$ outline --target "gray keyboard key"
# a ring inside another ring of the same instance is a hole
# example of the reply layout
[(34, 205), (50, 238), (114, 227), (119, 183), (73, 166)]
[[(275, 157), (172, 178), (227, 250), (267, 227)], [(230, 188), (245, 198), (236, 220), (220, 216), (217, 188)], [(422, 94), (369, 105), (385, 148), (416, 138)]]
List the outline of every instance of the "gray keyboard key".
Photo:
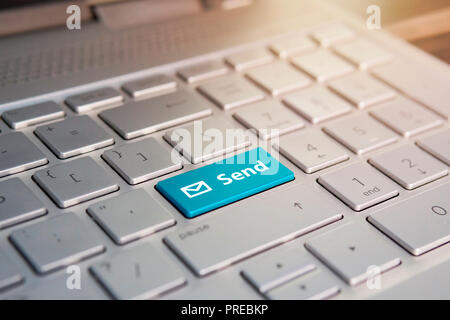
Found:
[(296, 36), (292, 36), (280, 39), (275, 41), (270, 45), (270, 49), (280, 57), (284, 59), (306, 51), (316, 48), (316, 44), (310, 39), (305, 36), (298, 35)]
[(285, 96), (283, 100), (288, 106), (312, 123), (317, 123), (342, 115), (346, 114), (352, 111), (352, 106), (344, 100), (320, 85), (316, 85)]
[(130, 184), (137, 184), (160, 176), (182, 168), (182, 164), (180, 159), (173, 159), (171, 152), (164, 148), (153, 138), (149, 138), (137, 142), (123, 145), (107, 151), (102, 155), (103, 159), (112, 167)]
[(241, 273), (244, 278), (261, 293), (265, 292), (305, 274), (315, 269), (316, 267), (313, 262), (313, 259), (304, 252), (300, 251), (298, 247), (292, 248), (287, 249), (281, 248), (274, 252), (270, 251), (263, 255), (251, 260), (250, 263), (245, 266)]
[(198, 87), (199, 91), (217, 104), (223, 109), (226, 110), (263, 99), (264, 97), (263, 92), (247, 80), (237, 74), (234, 74), (212, 80)]
[(315, 30), (311, 34), (312, 38), (323, 46), (326, 47), (330, 45), (345, 41), (351, 39), (355, 36), (355, 32), (351, 29), (345, 25), (341, 23), (333, 23), (326, 26), (321, 27)]
[(223, 62), (215, 60), (212, 60), (189, 66), (183, 68), (178, 70), (178, 74), (188, 83), (192, 83), (204, 80), (226, 74), (229, 70), (227, 66)]
[(437, 72), (443, 68), (439, 65), (436, 69), (431, 69), (428, 64), (418, 63), (414, 60), (400, 59), (396, 59), (391, 62), (380, 66), (374, 67), (371, 71), (373, 74), (400, 91), (404, 93), (428, 107), (449, 120), (450, 116), (450, 92), (448, 89), (448, 83), (450, 83), (450, 74), (447, 72)]
[(223, 268), (238, 261), (333, 222), (341, 219), (342, 215), (334, 202), (318, 188), (307, 185), (297, 185), (297, 186), (278, 192), (237, 203), (217, 215), (209, 217), (199, 222), (179, 229), (164, 238), (165, 243), (200, 277)]
[(158, 203), (148, 194), (142, 189), (136, 189), (107, 200), (92, 205), (86, 210), (95, 220), (108, 234), (117, 244), (121, 245), (144, 237), (175, 224), (175, 219)]
[(303, 121), (295, 113), (283, 106), (280, 102), (273, 100), (266, 100), (241, 109), (233, 114), (234, 118), (248, 128), (256, 130), (258, 135), (262, 139), (267, 140), (304, 127)]
[(332, 172), (327, 173), (319, 177), (318, 182), (355, 211), (360, 211), (398, 195), (398, 191), (396, 185), (376, 170), (366, 163), (356, 163), (337, 170)]
[(417, 145), (429, 153), (443, 162), (450, 166), (450, 130), (447, 130), (436, 134), (422, 138), (417, 141)]
[(356, 65), (361, 69), (366, 69), (373, 66), (377, 64), (383, 63), (393, 58), (393, 55), (376, 44), (364, 38), (360, 38), (353, 41), (335, 46), (334, 50), (339, 54)]
[(247, 76), (252, 80), (262, 87), (272, 95), (276, 96), (292, 90), (304, 87), (310, 84), (311, 80), (296, 69), (281, 61), (277, 62), (255, 68), (247, 72)]
[(407, 145), (386, 153), (370, 158), (369, 162), (385, 174), (390, 177), (399, 184), (406, 189), (411, 190), (430, 182), (445, 176), (448, 174), (447, 166), (427, 154), (415, 146)]
[(324, 50), (319, 50), (303, 55), (301, 55), (292, 59), (292, 63), (303, 71), (307, 73), (318, 81), (321, 82), (352, 72), (355, 68), (348, 62), (328, 51)]
[(44, 190), (60, 208), (66, 208), (112, 192), (118, 190), (118, 184), (114, 182), (112, 176), (108, 173), (93, 160), (89, 156), (68, 162), (50, 167), (36, 172), (33, 176), (34, 179)]
[(91, 267), (91, 271), (94, 275), (113, 297), (117, 299), (147, 299), (156, 297), (168, 291), (181, 286), (187, 281), (181, 271), (159, 251), (147, 244), (144, 244), (130, 249), (121, 251), (120, 253), (97, 264)]
[(46, 273), (54, 270), (74, 263), (86, 258), (97, 254), (103, 251), (104, 247), (97, 237), (95, 232), (84, 224), (74, 213), (66, 213), (13, 232), (10, 237), (12, 242), (38, 273)]
[(450, 193), (450, 183), (446, 184), (389, 207), (370, 216), (368, 220), (379, 229), (413, 255), (417, 256), (436, 248), (450, 241), (450, 200), (448, 196)]
[(244, 130), (228, 120), (215, 118), (211, 118), (203, 121), (195, 121), (194, 123), (166, 132), (164, 139), (169, 143), (187, 159), (192, 163), (195, 164), (247, 147), (251, 144), (250, 137)]
[(441, 118), (411, 100), (404, 98), (397, 98), (395, 100), (385, 103), (370, 111), (370, 114), (377, 119), (382, 122), (393, 130), (405, 137), (409, 137), (443, 124), (443, 122)]
[[(172, 93), (152, 98), (144, 101), (136, 102), (128, 106), (120, 107), (107, 110), (100, 113), (99, 116), (111, 126), (125, 139), (131, 139), (148, 134), (174, 126), (200, 118), (205, 117), (213, 113), (208, 103), (192, 92), (186, 90), (180, 90)], [(131, 107), (133, 112), (129, 111)]]
[(400, 264), (399, 252), (381, 235), (371, 230), (368, 224), (356, 225), (352, 224), (348, 224), (307, 241), (305, 245), (315, 256), (323, 262), (345, 281), (350, 285), (354, 286), (365, 281), (373, 274), (371, 270), (376, 267), (380, 273), (384, 272)]
[(357, 72), (348, 76), (330, 81), (329, 83), (329, 87), (336, 92), (356, 105), (357, 107), (362, 108), (394, 98), (396, 94), (393, 89), (379, 81), (362, 72)]
[(121, 93), (115, 89), (110, 87), (106, 87), (75, 95), (70, 96), (65, 100), (66, 104), (73, 110), (78, 113), (87, 112), (97, 108), (113, 105), (117, 105), (123, 101), (123, 97)]
[(92, 119), (86, 115), (84, 116), (74, 117), (58, 122), (36, 128), (35, 133), (55, 154), (59, 159), (64, 159), (102, 148), (114, 144), (114, 139)]
[(280, 144), (278, 148), (281, 154), (284, 156), (307, 173), (312, 173), (327, 167), (331, 166), (349, 159), (349, 157), (345, 150), (329, 138), (323, 133), (319, 131), (310, 131), (306, 132), (293, 133), (280, 138)]
[(226, 61), (237, 70), (241, 71), (242, 70), (260, 65), (271, 62), (274, 58), (272, 54), (264, 48), (255, 48), (257, 49), (252, 49), (245, 51), (236, 53), (231, 55), (226, 58)]
[(43, 204), (19, 178), (13, 178), (11, 179), (0, 182), (0, 229), (2, 229), (21, 222), (44, 215), (47, 211)]
[[(397, 300), (401, 299), (406, 300), (442, 300), (450, 298), (450, 286), (442, 285), (444, 283), (450, 283), (450, 273), (447, 271), (450, 270), (450, 260), (447, 259), (439, 263), (433, 264), (428, 268), (424, 269), (410, 277), (405, 281), (400, 281), (396, 284), (380, 290), (369, 298), (372, 300)], [(416, 262), (422, 261), (420, 259), (410, 259)], [(424, 258), (423, 261), (428, 259)]]
[(296, 279), (286, 284), (269, 291), (265, 295), (266, 299), (277, 300), (323, 300), (331, 298), (340, 292), (339, 286), (335, 283), (338, 282), (330, 275), (318, 270)]
[(20, 172), (40, 166), (47, 164), (48, 161), (44, 154), (21, 132), (14, 132), (0, 135), (0, 177), (2, 177)]
[(177, 85), (176, 81), (170, 77), (166, 75), (162, 74), (157, 74), (152, 76), (125, 83), (122, 87), (124, 91), (125, 91), (134, 98), (141, 98), (155, 94), (160, 92), (164, 92), (176, 89)]
[(0, 290), (2, 290), (17, 284), (23, 281), (23, 277), (17, 270), (17, 266), (8, 258), (4, 252), (0, 250)]
[(398, 137), (391, 131), (367, 115), (360, 115), (327, 124), (324, 128), (325, 132), (355, 153), (360, 155), (393, 143), (397, 141)]
[(14, 129), (19, 129), (34, 125), (40, 123), (64, 117), (65, 113), (58, 104), (52, 101), (47, 101), (42, 103), (37, 104), (12, 110), (6, 111), (2, 114), (2, 117), (9, 126)]
[[(99, 285), (90, 279), (86, 280), (88, 275), (81, 268), (81, 285), (79, 289), (68, 289), (68, 281), (72, 282), (71, 274), (62, 271), (57, 274), (50, 276), (46, 276), (44, 281), (34, 281), (30, 284), (25, 285), (22, 290), (16, 290), (7, 297), (7, 299), (14, 300), (76, 300), (97, 300), (104, 299), (108, 296), (97, 286)], [(67, 269), (72, 272), (76, 269)]]

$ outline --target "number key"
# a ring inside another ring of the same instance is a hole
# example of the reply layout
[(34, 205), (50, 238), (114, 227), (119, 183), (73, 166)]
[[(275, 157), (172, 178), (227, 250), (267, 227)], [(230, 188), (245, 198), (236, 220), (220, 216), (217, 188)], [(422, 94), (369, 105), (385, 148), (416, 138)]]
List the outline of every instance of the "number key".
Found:
[(347, 160), (349, 157), (343, 148), (335, 143), (324, 134), (321, 131), (316, 132), (294, 133), (281, 138), (279, 149), (282, 154), (307, 173), (312, 173), (341, 162)]
[(397, 141), (397, 137), (393, 132), (386, 128), (375, 120), (366, 115), (360, 115), (354, 117), (331, 123), (324, 127), (324, 131), (344, 145), (356, 154), (362, 154), (384, 146), (393, 143)]
[(374, 169), (365, 163), (357, 163), (346, 167), (336, 171), (325, 174), (319, 177), (318, 182), (355, 211), (360, 211), (398, 195), (397, 187), (390, 180), (383, 176)]
[(267, 140), (275, 137), (304, 127), (304, 122), (293, 112), (276, 101), (263, 101), (238, 111), (233, 116), (240, 122), (248, 128), (252, 128), (257, 130), (258, 136), (262, 139)]
[(397, 182), (404, 188), (411, 190), (437, 179), (447, 175), (448, 171), (447, 167), (416, 147), (412, 146), (405, 146), (392, 151), (374, 157), (369, 160), (370, 163)]
[(386, 103), (370, 112), (371, 115), (388, 126), (393, 130), (405, 137), (409, 137), (440, 125), (444, 122), (438, 117), (438, 116), (420, 106), (420, 105), (410, 100), (403, 98), (398, 98), (393, 101)]
[(395, 95), (395, 91), (386, 85), (364, 73), (360, 72), (356, 72), (348, 76), (334, 80), (329, 83), (330, 88), (350, 101), (360, 108), (364, 108), (371, 105), (393, 98)]

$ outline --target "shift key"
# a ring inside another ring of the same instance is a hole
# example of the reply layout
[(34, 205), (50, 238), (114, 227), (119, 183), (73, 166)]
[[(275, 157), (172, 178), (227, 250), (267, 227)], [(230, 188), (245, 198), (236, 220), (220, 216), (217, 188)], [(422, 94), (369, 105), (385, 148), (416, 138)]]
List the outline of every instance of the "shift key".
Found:
[(336, 221), (342, 218), (341, 210), (336, 201), (316, 186), (304, 185), (295, 185), (280, 192), (275, 190), (266, 196), (245, 200), (227, 209), (196, 224), (187, 226), (172, 233), (164, 238), (164, 242), (199, 276), (204, 276), (212, 272), (217, 271), (241, 260)]

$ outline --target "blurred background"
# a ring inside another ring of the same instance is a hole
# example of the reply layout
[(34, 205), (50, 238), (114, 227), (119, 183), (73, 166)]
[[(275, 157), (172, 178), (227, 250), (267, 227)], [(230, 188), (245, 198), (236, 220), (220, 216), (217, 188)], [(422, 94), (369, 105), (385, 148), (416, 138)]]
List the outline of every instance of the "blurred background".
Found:
[[(7, 36), (41, 28), (48, 28), (65, 24), (67, 15), (63, 14), (68, 5), (75, 4), (81, 7), (82, 21), (93, 21), (101, 19), (108, 25), (108, 23), (120, 24), (124, 26), (135, 23), (143, 19), (157, 22), (163, 19), (176, 18), (182, 15), (195, 14), (202, 10), (227, 9), (259, 0), (117, 0), (76, 0), (72, 1), (50, 0), (1, 0), (0, 5), (0, 36)], [(381, 10), (382, 28), (403, 38), (426, 51), (427, 51), (450, 64), (450, 0), (310, 0), (317, 1), (330, 2), (363, 19), (367, 18), (366, 10), (369, 5), (378, 5)], [(125, 1), (134, 2), (136, 6), (136, 15), (132, 17), (124, 17), (120, 9)], [(144, 10), (149, 7), (151, 2), (152, 11)]]

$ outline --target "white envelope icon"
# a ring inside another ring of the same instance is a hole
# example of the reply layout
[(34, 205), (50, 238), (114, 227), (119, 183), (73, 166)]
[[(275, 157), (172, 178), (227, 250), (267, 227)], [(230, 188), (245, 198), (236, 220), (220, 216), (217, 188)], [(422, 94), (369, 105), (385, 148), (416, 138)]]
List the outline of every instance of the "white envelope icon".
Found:
[(208, 192), (213, 190), (212, 189), (209, 185), (207, 185), (205, 181), (199, 181), (197, 182), (181, 188), (180, 189), (188, 198), (192, 198)]

